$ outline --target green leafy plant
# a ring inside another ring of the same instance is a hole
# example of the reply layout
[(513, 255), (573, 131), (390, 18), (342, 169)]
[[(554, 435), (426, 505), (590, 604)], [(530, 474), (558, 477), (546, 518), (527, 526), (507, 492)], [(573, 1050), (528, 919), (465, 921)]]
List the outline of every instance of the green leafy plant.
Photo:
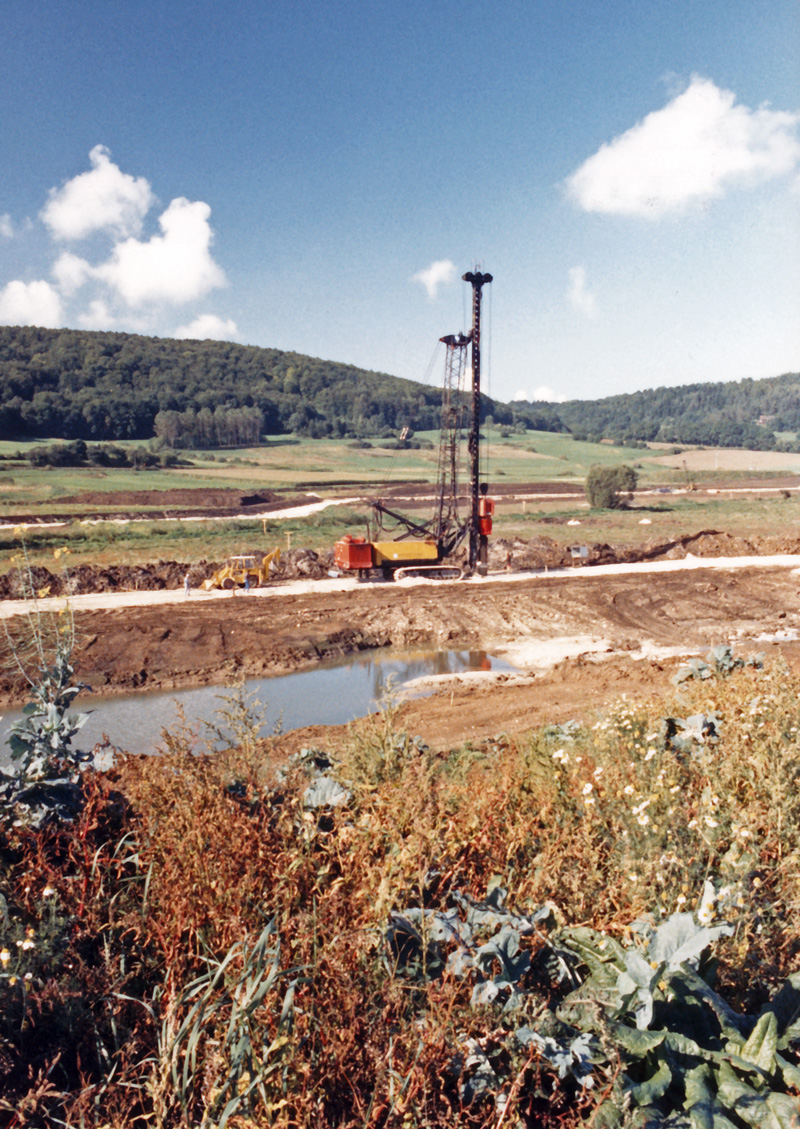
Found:
[[(586, 926), (553, 928), (558, 917), (554, 906), (543, 906), (532, 914), (514, 913), (505, 907), (506, 891), (497, 883), (481, 903), (456, 892), (452, 911), (413, 908), (391, 914), (386, 937), (394, 968), (405, 976), (427, 979), (447, 974), (473, 980), (471, 1007), (497, 1011), (495, 1037), (532, 1050), (555, 1069), (561, 1080), (570, 1074), (581, 1087), (609, 1093), (595, 1112), (595, 1124), (611, 1127), (626, 1125), (688, 1129), (706, 1125), (723, 1129), (743, 1125), (794, 1129), (798, 1110), (796, 1092), (800, 1090), (800, 973), (792, 975), (757, 1017), (738, 1014), (698, 971), (712, 943), (735, 932), (730, 924), (708, 924), (715, 904), (725, 898), (708, 882), (696, 916), (677, 912), (655, 927), (643, 919), (631, 927), (635, 940), (628, 945)], [(467, 1101), (490, 1092), (500, 1095), (508, 1079), (475, 1038), (466, 1038), (467, 1054), (460, 1057), (461, 1094)], [(530, 977), (534, 962), (524, 939), (537, 941), (539, 969), (570, 989), (551, 1010), (536, 1007), (537, 985)], [(532, 1005), (536, 1019), (521, 1025), (514, 1019)], [(626, 1111), (637, 1111), (635, 1121), (625, 1121)]]
[(739, 656), (734, 657), (732, 649), (729, 645), (719, 644), (712, 648), (705, 661), (697, 657), (693, 657), (680, 667), (674, 678), (674, 683), (678, 685), (691, 679), (706, 680), (715, 677), (725, 677), (746, 666), (762, 669), (763, 665), (763, 654), (745, 659)]
[[(800, 1042), (800, 974), (793, 974), (756, 1017), (736, 1013), (698, 970), (710, 943), (733, 930), (725, 925), (709, 927), (696, 921), (691, 914), (677, 913), (653, 929), (642, 923), (639, 940), (629, 947), (586, 927), (562, 930), (548, 940), (555, 952), (589, 972), (555, 1009), (556, 1019), (564, 1024), (562, 1040), (593, 1034), (598, 1053), (610, 1042), (623, 1065), (623, 1071), (611, 1080), (611, 1094), (597, 1111), (596, 1124), (611, 1127), (625, 1124), (686, 1129), (709, 1125), (722, 1129), (742, 1125), (787, 1129), (797, 1126), (800, 1073), (796, 1060)], [(639, 1111), (633, 1123), (624, 1121), (625, 1110)], [(594, 1058), (609, 1074), (612, 1061)]]
[(9, 734), (9, 743), (12, 759), (17, 762), (20, 782), (25, 784), (73, 772), (82, 764), (92, 760), (92, 754), (80, 752), (72, 748), (72, 740), (88, 719), (89, 714), (72, 714), (68, 712), (75, 697), (86, 688), (84, 684), (75, 682), (69, 642), (59, 640), (51, 664), (40, 669), (37, 681), (32, 686), (33, 701), (23, 707), (24, 719), (12, 727)]
[(41, 823), (56, 814), (65, 817), (73, 816), (80, 803), (80, 790), (77, 785), (82, 769), (93, 760), (93, 753), (73, 749), (72, 740), (88, 719), (88, 713), (74, 714), (69, 712), (75, 697), (88, 687), (75, 680), (72, 656), (75, 638), (74, 620), (68, 603), (58, 613), (42, 611), (31, 568), (23, 545), (19, 560), (27, 607), (22, 630), (13, 636), (5, 620), (6, 661), (26, 680), (32, 700), (23, 707), (23, 719), (11, 728), (8, 740), (11, 756), (16, 765), (16, 775), (0, 780), (2, 802), (16, 811), (18, 816), (33, 824)]

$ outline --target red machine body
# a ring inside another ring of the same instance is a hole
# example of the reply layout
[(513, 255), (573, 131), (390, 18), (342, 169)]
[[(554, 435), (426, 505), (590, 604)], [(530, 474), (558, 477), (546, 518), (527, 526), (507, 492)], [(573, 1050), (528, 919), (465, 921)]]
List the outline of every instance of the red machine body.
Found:
[(335, 543), (334, 550), (334, 560), (337, 567), (345, 570), (366, 569), (374, 567), (372, 544), (363, 537), (354, 537), (348, 534)]

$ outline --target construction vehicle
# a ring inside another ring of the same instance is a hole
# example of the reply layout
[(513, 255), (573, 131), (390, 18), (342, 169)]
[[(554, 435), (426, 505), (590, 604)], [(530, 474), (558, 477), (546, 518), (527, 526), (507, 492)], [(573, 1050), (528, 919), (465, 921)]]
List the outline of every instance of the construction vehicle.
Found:
[[(334, 545), (334, 562), (339, 570), (357, 572), (360, 579), (371, 578), (377, 569), (385, 579), (397, 579), (409, 575), (456, 578), (476, 572), (485, 575), (487, 568), (488, 536), (491, 532), (494, 500), (486, 496), (487, 484), (480, 482), (480, 351), (482, 286), (492, 282), (492, 276), (476, 270), (461, 277), (473, 287), (472, 330), (439, 338), (446, 348), (437, 480), (437, 499), (433, 518), (426, 522), (417, 522), (391, 509), (379, 498), (371, 503), (377, 536), (345, 536)], [(462, 438), (465, 431), (469, 434), (467, 443), (469, 488), (460, 495), (459, 484)], [(464, 569), (454, 562), (446, 563), (468, 539), (467, 563)], [(471, 351), (471, 388), (467, 388), (468, 357)], [(402, 530), (392, 539), (381, 536), (384, 532)], [(459, 515), (459, 503), (469, 509), (464, 517)]]
[(268, 581), (272, 567), (277, 565), (280, 559), (280, 549), (276, 548), (259, 560), (257, 554), (248, 554), (232, 556), (210, 577), (204, 580), (202, 584), (203, 589), (208, 591), (219, 588), (230, 591), (238, 587), (255, 587), (264, 584)]

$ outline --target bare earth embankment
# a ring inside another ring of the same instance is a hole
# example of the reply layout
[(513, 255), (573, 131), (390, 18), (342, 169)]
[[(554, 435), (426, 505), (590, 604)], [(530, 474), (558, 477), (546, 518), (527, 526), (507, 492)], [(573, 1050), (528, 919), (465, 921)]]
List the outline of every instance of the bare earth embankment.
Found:
[[(229, 596), (179, 598), (164, 591), (158, 604), (97, 610), (79, 606), (86, 598), (76, 600), (77, 672), (98, 694), (219, 683), (298, 670), (324, 660), (382, 646), (504, 651), (527, 675), (461, 676), (441, 687), (435, 697), (404, 704), (405, 726), (438, 748), (581, 715), (615, 696), (648, 697), (668, 682), (682, 654), (707, 651), (715, 643), (735, 641), (738, 654), (781, 648), (791, 662), (800, 651), (794, 637), (800, 629), (800, 577), (792, 567), (727, 567), (658, 571), (668, 566), (644, 565), (632, 572), (610, 576), (605, 568), (503, 580), (503, 576), (465, 583), (361, 585), (330, 581)], [(2, 701), (19, 700), (24, 688), (6, 672), (0, 682)]]
[[(463, 583), (367, 585), (330, 577), (332, 551), (285, 550), (270, 588), (231, 597), (220, 592), (201, 595), (197, 589), (220, 561), (162, 560), (146, 564), (71, 563), (68, 571), (36, 564), (30, 577), (13, 567), (0, 576), (0, 617), (19, 624), (26, 605), (19, 600), (31, 580), (43, 607), (61, 608), (69, 595), (77, 622), (76, 674), (100, 695), (208, 684), (228, 685), (240, 678), (282, 674), (367, 649), (390, 646), (438, 650), (506, 651), (522, 675), (461, 675), (436, 688), (435, 696), (403, 705), (405, 726), (439, 748), (584, 714), (614, 696), (648, 697), (669, 681), (682, 655), (734, 640), (739, 652), (781, 649), (791, 661), (800, 650), (794, 638), (800, 628), (800, 579), (789, 565), (767, 567), (769, 556), (800, 554), (800, 539), (791, 526), (770, 536), (735, 536), (715, 528), (632, 544), (588, 541), (582, 568), (573, 570), (569, 545), (548, 536), (492, 538), (489, 579)], [(266, 491), (245, 495), (236, 490), (97, 494), (64, 499), (63, 519), (137, 521), (158, 514), (172, 518), (284, 517), (287, 499)], [(575, 488), (557, 482), (499, 487), (500, 500), (568, 496)], [(26, 687), (10, 668), (0, 672), (0, 705), (24, 701)], [(405, 484), (394, 491), (404, 507), (429, 505), (430, 486)], [(795, 490), (796, 478), (736, 481), (731, 490)], [(304, 511), (327, 505), (317, 495), (297, 495), (288, 500)], [(188, 569), (194, 592), (184, 599), (183, 580)], [(728, 559), (735, 559), (740, 567), (703, 568)], [(685, 561), (685, 572), (658, 571)], [(290, 742), (312, 739), (309, 732), (294, 734)], [(639, 571), (616, 573), (623, 565)], [(582, 541), (589, 530), (574, 531)]]

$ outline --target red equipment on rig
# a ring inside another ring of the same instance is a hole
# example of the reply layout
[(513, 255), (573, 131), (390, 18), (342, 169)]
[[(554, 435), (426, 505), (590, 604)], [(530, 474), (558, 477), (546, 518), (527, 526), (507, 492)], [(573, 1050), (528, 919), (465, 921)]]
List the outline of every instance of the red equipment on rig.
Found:
[[(468, 546), (466, 572), (484, 574), (487, 570), (487, 539), (492, 530), (494, 500), (486, 497), (487, 484), (480, 482), (481, 342), (481, 299), (483, 286), (492, 282), (492, 276), (475, 271), (461, 277), (473, 287), (472, 327), (469, 333), (452, 334), (439, 339), (446, 347), (435, 513), (432, 520), (415, 520), (392, 509), (380, 498), (371, 503), (379, 530), (390, 532), (402, 528), (403, 532), (391, 539), (345, 536), (336, 543), (334, 550), (335, 565), (342, 570), (358, 571), (364, 579), (371, 570), (380, 569), (385, 578), (413, 574), (448, 576), (464, 574), (461, 566), (444, 564), (466, 539)], [(469, 421), (467, 450), (469, 455), (469, 485), (466, 500), (461, 493), (459, 482), (461, 441), (467, 417)], [(467, 500), (469, 515), (459, 516), (459, 502)], [(403, 428), (401, 439), (408, 437), (409, 429)], [(471, 375), (468, 363), (471, 352)]]

